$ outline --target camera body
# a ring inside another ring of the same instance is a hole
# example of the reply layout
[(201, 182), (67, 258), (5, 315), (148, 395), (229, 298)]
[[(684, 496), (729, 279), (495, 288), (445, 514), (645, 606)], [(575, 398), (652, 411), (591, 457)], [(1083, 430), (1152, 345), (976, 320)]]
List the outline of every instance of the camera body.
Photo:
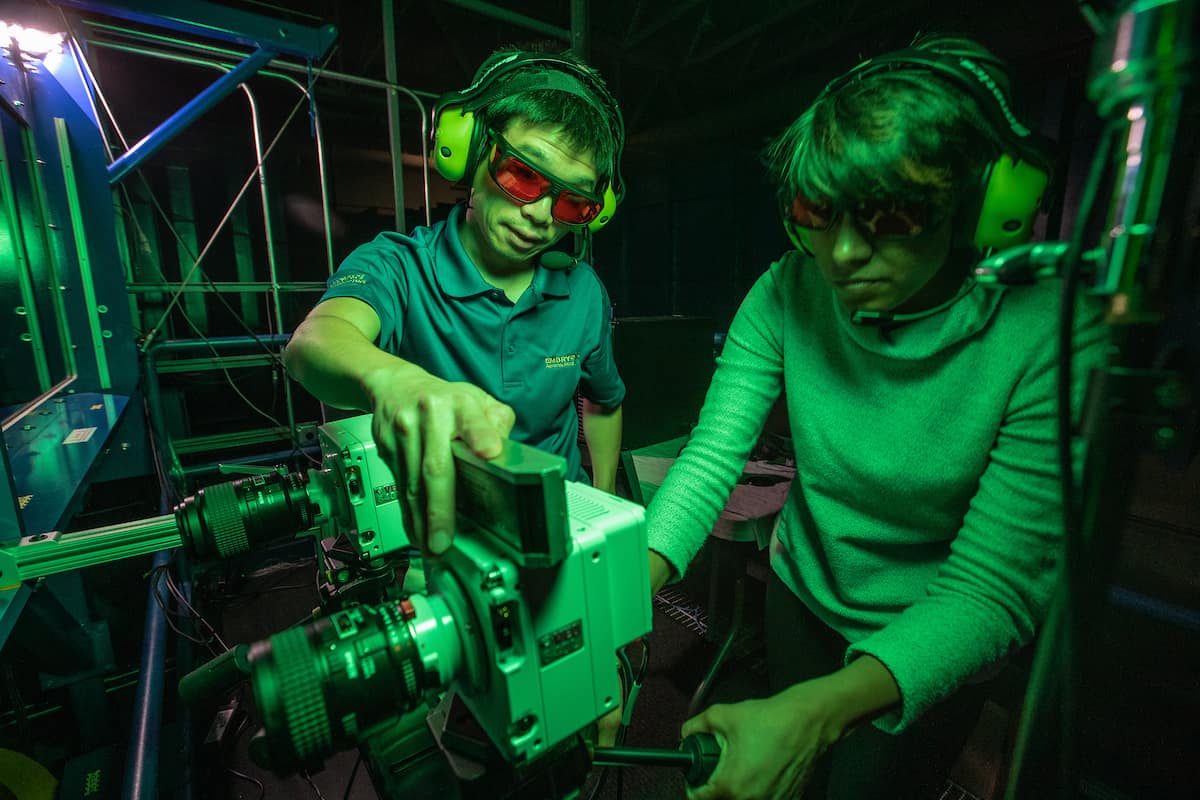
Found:
[[(645, 522), (642, 507), (580, 483), (566, 482), (564, 460), (512, 441), (498, 458), (484, 461), (455, 446), (457, 528), (452, 548), (440, 558), (425, 560), (427, 589), (379, 602), (349, 604), (303, 627), (290, 629), (249, 647), (249, 669), (265, 726), (258, 751), (274, 769), (286, 770), (317, 761), (337, 749), (357, 743), (364, 732), (452, 691), (463, 701), (495, 750), (510, 764), (534, 762), (621, 704), (615, 651), (650, 631), (651, 615)], [(321, 429), (322, 467), (310, 470), (304, 485), (308, 513), (295, 518), (309, 520), (320, 541), (338, 541), (362, 565), (406, 557), (414, 551), (404, 523), (406, 512), (391, 472), (374, 447), (368, 415), (326, 424)]]

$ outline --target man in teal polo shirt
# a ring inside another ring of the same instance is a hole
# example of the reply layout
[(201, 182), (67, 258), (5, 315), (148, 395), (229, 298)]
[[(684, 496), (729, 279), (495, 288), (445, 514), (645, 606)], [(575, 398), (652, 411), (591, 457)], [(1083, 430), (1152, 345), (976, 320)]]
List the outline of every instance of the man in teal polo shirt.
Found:
[[(284, 355), (290, 374), (322, 401), (340, 407), (372, 411), (374, 439), (409, 501), (418, 545), (437, 555), (449, 546), (453, 532), (454, 486), (451, 441), (461, 439), (481, 457), (495, 457), (507, 436), (567, 458), (569, 479), (585, 479), (577, 444), (576, 389), (583, 395), (583, 424), (596, 486), (612, 492), (620, 449), (621, 407), (625, 390), (612, 356), (609, 297), (592, 267), (562, 254), (544, 255), (568, 233), (593, 231), (609, 217), (620, 192), (618, 165), (623, 132), (619, 110), (596, 73), (570, 56), (509, 51), (495, 54), (482, 65), (471, 86), (438, 102), (438, 171), (470, 182), (470, 198), (441, 223), (408, 234), (385, 233), (354, 251), (330, 280), (325, 295), (297, 329)], [(467, 125), (464, 146), (452, 145), (454, 126)]]

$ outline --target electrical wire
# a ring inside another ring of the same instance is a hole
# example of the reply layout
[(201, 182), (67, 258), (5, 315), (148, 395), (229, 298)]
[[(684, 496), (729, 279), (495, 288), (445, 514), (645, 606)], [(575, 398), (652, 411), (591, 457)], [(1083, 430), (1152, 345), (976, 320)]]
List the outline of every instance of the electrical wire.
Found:
[(245, 781), (255, 784), (259, 791), (258, 800), (263, 800), (266, 794), (265, 786), (261, 781), (245, 773), (243, 773), (231, 767), (225, 767), (225, 771), (230, 774)]
[[(250, 327), (231, 304), (206, 271), (201, 269), (199, 275), (210, 295), (217, 299), (239, 325), (245, 333), (259, 343), (265, 354), (282, 367), (283, 363), (282, 358), (272, 347), (262, 340), (257, 331)], [(195, 262), (197, 258), (189, 243), (185, 241), (155, 194), (153, 188), (140, 168), (136, 172), (144, 187), (146, 196), (165, 226), (172, 235), (176, 244), (188, 258)], [(129, 209), (121, 209), (128, 213), (139, 236), (149, 239), (136, 215), (132, 210), (133, 202), (126, 185), (121, 184), (120, 188)]]
[(230, 648), (204, 616), (197, 611), (186, 598), (175, 582), (173, 576), (168, 572), (165, 577), (168, 590), (178, 603), (185, 609), (208, 630), (214, 640), (227, 652)]
[[(84, 48), (80, 46), (80, 41), (62, 7), (46, 0), (42, 0), (42, 5), (52, 7), (58, 14), (63, 24), (67, 39), (71, 42), (74, 53), (78, 58), (82, 68), (86, 71), (90, 86), (95, 92), (111, 123), (116, 134), (125, 150), (129, 150), (129, 145), (122, 132), (116, 123), (114, 115), (96, 81), (94, 73), (86, 59)], [(105, 146), (109, 146), (106, 138), (105, 140)], [(113, 155), (110, 150), (109, 156)]]
[(635, 678), (630, 660), (624, 648), (619, 648), (616, 653), (622, 668), (619, 672), (622, 686), (622, 718), (615, 737), (615, 743), (618, 747), (624, 743), (628, 725), (626, 721), (630, 713), (628, 706), (629, 700), (634, 692), (634, 682)]
[(207, 336), (199, 329), (187, 314), (180, 309), (182, 317), (194, 333), (202, 340), (216, 358), (217, 364), (224, 375), (228, 384), (248, 408), (277, 427), (287, 427), (278, 419), (260, 408), (243, 393), (237, 386), (229, 372), (222, 358)]
[(171, 610), (157, 588), (156, 586), (152, 593), (156, 602), (164, 616), (164, 620), (174, 633), (181, 638), (189, 641), (195, 644), (206, 646), (213, 655), (218, 655), (217, 651), (212, 647), (212, 640), (205, 640), (197, 638), (186, 632), (176, 625), (172, 618), (179, 616), (178, 613)]
[(325, 800), (324, 796), (313, 780), (309, 772), (306, 770), (301, 773), (309, 785), (313, 790), (319, 800)]
[[(91, 87), (100, 101), (110, 124), (125, 150), (129, 150), (129, 144), (89, 63), (84, 56), (84, 51), (62, 8), (55, 6), (75, 50), (79, 55), (81, 66), (86, 70)], [(141, 168), (135, 171), (143, 184), (148, 198), (179, 246), (195, 264), (199, 259), (183, 239), (159, 201)], [(259, 338), (257, 332), (250, 328), (231, 305), (206, 272), (201, 269), (201, 275), (210, 291), (250, 336), (260, 343), (264, 351), (282, 365), (282, 360), (275, 351)], [(127, 212), (139, 236), (147, 237), (133, 210), (133, 203), (126, 185), (122, 182), (119, 187), (128, 207), (121, 210)], [(276, 140), (297, 112), (294, 108), (292, 114), (284, 121)], [(251, 178), (261, 169), (269, 152), (257, 164)], [(322, 69), (326, 66), (337, 45), (322, 64)], [(304, 91), (301, 102), (311, 97)], [(232, 207), (236, 207), (241, 195), (233, 201)]]
[[(229, 773), (246, 781), (254, 783), (260, 789), (260, 794), (256, 800), (261, 800), (265, 797), (266, 791), (262, 782), (255, 778), (249, 775), (238, 771), (229, 766), (223, 768)], [(249, 717), (243, 714), (235, 729), (229, 738), (232, 742), (235, 749), (238, 741), (249, 725)], [(236, 698), (241, 702), (247, 702), (243, 697)], [(241, 695), (240, 690), (234, 694)]]
[(1063, 677), (1062, 683), (1059, 776), (1060, 791), (1072, 798), (1075, 794), (1077, 763), (1075, 743), (1079, 670), (1077, 648), (1082, 602), (1081, 593), (1090, 570), (1082, 562), (1085, 551), (1081, 526), (1081, 510), (1075, 487), (1072, 440), (1072, 358), (1076, 295), (1079, 287), (1086, 222), (1090, 216), (1108, 163), (1108, 153), (1121, 124), (1115, 121), (1106, 127), (1097, 146), (1064, 262), (1060, 313), (1057, 337), (1059, 367), (1056, 390), (1057, 398), (1058, 452), (1062, 492), (1064, 538), (1063, 545), (1063, 574), (1066, 591), (1065, 620), (1061, 650)]
[[(178, 506), (182, 492), (175, 485), (169, 469), (162, 462), (162, 453), (153, 424), (147, 427), (148, 433), (147, 439), (151, 450), (152, 461), (159, 483), (160, 488), (168, 504), (172, 507)], [(143, 392), (142, 402), (145, 419), (151, 419), (148, 402)]]
[(349, 800), (351, 793), (359, 768), (363, 761), (363, 757), (360, 750), (347, 783), (345, 791), (343, 795), (343, 800)]
[[(1006, 797), (1022, 797), (1034, 791), (1028, 783), (1036, 777), (1027, 761), (1034, 748), (1033, 737), (1047, 734), (1047, 715), (1058, 713), (1057, 735), (1060, 747), (1057, 763), (1059, 791), (1066, 797), (1075, 797), (1071, 776), (1075, 770), (1075, 737), (1077, 658), (1075, 647), (1080, 620), (1078, 590), (1086, 575), (1080, 560), (1084, 547), (1074, 481), (1072, 441), (1072, 358), (1075, 296), (1078, 289), (1086, 225), (1104, 177), (1110, 149), (1121, 124), (1118, 119), (1105, 126), (1091, 164), (1063, 264), (1060, 309), (1056, 338), (1059, 368), (1056, 383), (1057, 456), (1063, 514), (1063, 536), (1060, 601), (1053, 604), (1041, 635), (1041, 643), (1034, 662), (1023, 716), (1011, 759), (1012, 773)], [(1060, 667), (1057, 698), (1050, 684), (1054, 667)]]
[[(176, 633), (187, 640), (210, 648), (213, 641), (217, 642), (225, 652), (229, 647), (206, 618), (189, 603), (175, 582), (170, 570), (175, 557), (174, 552), (167, 564), (153, 568), (146, 573), (150, 577), (156, 602), (163, 611), (168, 623)], [(209, 639), (199, 639), (183, 631), (173, 623), (172, 617), (191, 618), (201, 623), (211, 635)], [(187, 610), (188, 614), (170, 610), (158, 587), (165, 586), (170, 595), (180, 607)]]
[[(629, 686), (624, 698), (622, 719), (616, 739), (616, 746), (623, 746), (628, 732), (636, 702), (641, 690), (648, 667), (649, 661), (649, 645), (644, 636), (637, 640), (641, 644), (642, 652), (641, 662), (635, 675), (627, 652), (625, 648), (618, 649), (618, 655), (628, 676)], [(624, 771), (618, 772), (616, 793), (618, 800), (623, 799), (624, 783)]]
[(601, 768), (600, 774), (589, 795), (587, 800), (596, 800), (599, 796), (602, 789), (606, 785), (609, 773), (610, 767), (606, 766)]
[[(335, 45), (312, 75), (309, 89), (305, 90), (282, 124), (199, 254), (194, 254), (172, 223), (141, 169), (136, 172), (146, 188), (147, 196), (182, 250), (194, 262), (156, 323), (142, 338), (142, 349), (144, 353), (181, 298), (185, 287), (198, 270), (204, 284), (238, 323), (265, 351), (278, 369), (283, 370), (282, 357), (263, 342), (255, 331), (249, 327), (201, 267), (202, 260), (214, 243), (256, 176), (261, 174), (264, 164), (282, 135), (306, 100), (311, 104), (311, 88), (327, 66), (337, 49)], [(296, 431), (260, 408), (247, 397), (235, 383), (224, 364), (222, 357), (182, 308), (181, 315), (188, 326), (211, 350), (229, 385), (250, 410), (279, 427), (288, 427), (293, 456), (300, 454), (314, 464), (320, 465), (301, 445)], [(86, 69), (92, 86), (122, 146), (129, 150), (128, 143), (103, 92), (83, 54), (83, 50), (62, 9), (58, 8), (58, 12), (80, 58), (82, 68)], [(121, 190), (138, 236), (146, 236), (132, 208), (133, 204), (126, 187), (122, 183)], [(270, 328), (283, 321), (273, 321), (268, 303), (268, 323)], [(278, 381), (278, 374), (273, 370), (273, 380)], [(273, 397), (272, 405), (276, 405), (279, 398)]]
[[(205, 333), (201, 331), (182, 305), (178, 310), (181, 318), (198, 338), (204, 342), (214, 357), (225, 378), (226, 383), (250, 410), (267, 420), (277, 427), (287, 427), (277, 418), (261, 409), (241, 391), (227, 369), (223, 358)], [(281, 355), (267, 345), (232, 306), (205, 271), (201, 270), (200, 275), (213, 296), (229, 311), (230, 315), (260, 346), (273, 362), (273, 374), (284, 369)], [(198, 263), (199, 259), (192, 252), (189, 244), (185, 242), (155, 195), (144, 173), (138, 170), (138, 177), (144, 184), (148, 198), (184, 253)], [(124, 196), (130, 207), (130, 215), (139, 236), (147, 236), (132, 210), (132, 202), (126, 187), (122, 185)], [(289, 437), (295, 450), (300, 449), (296, 433), (292, 430)], [(169, 306), (159, 320), (159, 325), (169, 317)], [(149, 340), (149, 333), (142, 340)], [(238, 203), (239, 199), (234, 201), (234, 207)]]
[[(644, 637), (639, 640), (642, 650), (641, 662), (635, 676), (631, 661), (624, 647), (617, 650), (618, 673), (621, 684), (622, 700), (622, 719), (614, 739), (614, 746), (623, 746), (634, 706), (648, 667), (649, 659), (649, 646)], [(610, 767), (606, 766), (601, 768), (601, 772), (588, 796), (588, 800), (596, 800), (607, 781)], [(623, 776), (618, 772), (617, 797), (621, 798), (623, 791)]]
[(226, 597), (225, 608), (238, 608), (264, 595), (278, 592), (313, 588), (305, 582), (275, 585), (251, 591), (244, 591)]
[(273, 574), (277, 572), (288, 572), (301, 567), (311, 566), (312, 562), (310, 558), (304, 560), (297, 560), (279, 561), (271, 562), (257, 569), (243, 573), (241, 577), (247, 579), (265, 577)]
[[(197, 256), (195, 262), (186, 275), (182, 277), (180, 285), (164, 311), (164, 316), (151, 330), (143, 344), (143, 350), (152, 341), (164, 320), (182, 296), (184, 288), (190, 281), (214, 243), (217, 236), (231, 217), (234, 210), (271, 154), (286, 129), (307, 99), (303, 94), (293, 107), (263, 153), (262, 158), (247, 177), (228, 209)], [(334, 45), (318, 67), (314, 70), (313, 83), (318, 80), (332, 57), (337, 52), (338, 46)]]
[[(250, 410), (279, 428), (289, 427), (275, 416), (261, 409), (239, 388), (229, 372), (224, 359), (205, 333), (194, 322), (183, 307), (177, 309), (180, 316), (190, 329), (208, 348), (225, 378), (225, 382)], [(268, 349), (266, 343), (252, 333), (253, 338), (260, 343), (274, 362), (274, 366), (281, 369), (283, 364), (281, 356), (275, 352)], [(232, 315), (248, 330), (250, 330), (224, 299), (223, 294), (216, 290), (215, 296), (230, 310)], [(299, 446), (298, 439), (294, 431), (290, 431), (289, 439), (293, 445), (293, 452), (304, 452)], [(205, 274), (205, 278), (211, 285), (211, 279)], [(186, 247), (181, 240), (180, 244)], [(310, 460), (316, 461), (309, 456)]]

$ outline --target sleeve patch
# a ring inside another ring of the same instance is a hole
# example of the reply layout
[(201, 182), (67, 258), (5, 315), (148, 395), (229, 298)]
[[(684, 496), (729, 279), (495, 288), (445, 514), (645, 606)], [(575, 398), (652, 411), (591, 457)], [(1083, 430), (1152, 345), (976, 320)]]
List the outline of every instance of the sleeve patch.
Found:
[(354, 272), (333, 277), (328, 283), (327, 288), (332, 289), (348, 284), (353, 284), (364, 285), (368, 282), (366, 274)]

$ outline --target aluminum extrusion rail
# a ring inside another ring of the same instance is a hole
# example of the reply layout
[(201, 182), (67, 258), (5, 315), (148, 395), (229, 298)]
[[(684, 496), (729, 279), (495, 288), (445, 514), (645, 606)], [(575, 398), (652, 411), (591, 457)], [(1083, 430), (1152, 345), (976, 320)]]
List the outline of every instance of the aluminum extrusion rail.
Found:
[(179, 547), (182, 543), (176, 517), (169, 514), (155, 517), (70, 533), (54, 531), (26, 536), (10, 546), (0, 547), (0, 589), (20, 582), (59, 573)]

